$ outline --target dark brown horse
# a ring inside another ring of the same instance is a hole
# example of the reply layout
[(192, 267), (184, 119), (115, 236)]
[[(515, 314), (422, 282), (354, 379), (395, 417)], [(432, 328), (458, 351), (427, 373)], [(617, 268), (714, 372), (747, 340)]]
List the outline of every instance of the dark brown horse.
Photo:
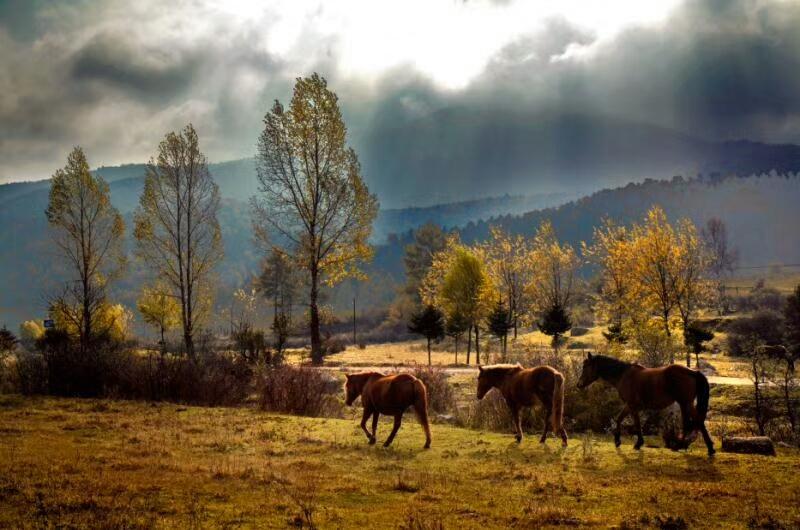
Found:
[(554, 432), (561, 436), (563, 446), (567, 446), (567, 436), (563, 424), (564, 379), (561, 373), (549, 366), (540, 366), (525, 370), (520, 364), (506, 365), (479, 366), (477, 398), (481, 400), (490, 389), (495, 388), (499, 390), (511, 410), (517, 443), (522, 441), (522, 427), (519, 413), (521, 408), (533, 406), (536, 398), (543, 404), (545, 412), (544, 429), (540, 442), (545, 443), (551, 423)]
[[(380, 413), (394, 416), (394, 426), (383, 447), (388, 447), (392, 442), (401, 424), (403, 413), (412, 405), (424, 430), (426, 438), (425, 449), (430, 448), (431, 438), (427, 409), (428, 401), (426, 388), (423, 382), (412, 375), (405, 373), (386, 375), (376, 372), (363, 372), (346, 376), (346, 403), (349, 407), (360, 395), (362, 400), (363, 410), (361, 425), (369, 440), (370, 446), (376, 442), (376, 431)], [(372, 433), (367, 430), (366, 423), (372, 415)]]
[[(577, 387), (585, 388), (597, 379), (601, 379), (615, 386), (625, 406), (617, 419), (614, 433), (615, 443), (618, 448), (621, 443), (620, 439), (621, 425), (626, 416), (631, 415), (637, 432), (637, 440), (633, 448), (639, 450), (644, 443), (639, 416), (639, 410), (661, 410), (677, 402), (681, 410), (683, 429), (683, 442), (688, 446), (696, 437), (698, 429), (702, 434), (710, 456), (715, 452), (713, 443), (704, 424), (709, 406), (709, 383), (702, 373), (677, 364), (655, 368), (646, 368), (638, 364), (630, 363), (602, 355), (590, 355), (584, 360), (582, 372)], [(698, 405), (693, 405), (696, 397)]]

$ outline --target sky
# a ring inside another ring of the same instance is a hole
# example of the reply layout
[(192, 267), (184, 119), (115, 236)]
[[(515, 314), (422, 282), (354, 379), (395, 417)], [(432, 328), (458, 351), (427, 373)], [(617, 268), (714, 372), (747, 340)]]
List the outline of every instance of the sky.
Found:
[(171, 2), (107, 0), (0, 0), (0, 182), (47, 178), (62, 165), (71, 147), (81, 145), (93, 166), (147, 161), (165, 134), (193, 122), (209, 159), (219, 161), (252, 156), (263, 116), (274, 99), (288, 100), (294, 78), (320, 72), (339, 95), (352, 138), (362, 139), (449, 107), (534, 112), (576, 112), (654, 125), (709, 140), (746, 139), (780, 143), (800, 143), (800, 2), (781, 0), (670, 0), (648, 1), (518, 0), (270, 1), (176, 0)]

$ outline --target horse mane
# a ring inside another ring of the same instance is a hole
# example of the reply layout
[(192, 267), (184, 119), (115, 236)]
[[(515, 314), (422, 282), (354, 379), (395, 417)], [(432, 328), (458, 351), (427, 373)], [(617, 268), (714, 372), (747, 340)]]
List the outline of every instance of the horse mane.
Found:
[(634, 364), (626, 362), (616, 358), (604, 355), (593, 355), (592, 360), (596, 367), (598, 375), (602, 377), (618, 378)]
[(504, 377), (515, 371), (524, 369), (520, 364), (496, 364), (490, 365), (483, 366), (479, 376), (487, 377), (491, 381), (497, 381), (499, 378)]

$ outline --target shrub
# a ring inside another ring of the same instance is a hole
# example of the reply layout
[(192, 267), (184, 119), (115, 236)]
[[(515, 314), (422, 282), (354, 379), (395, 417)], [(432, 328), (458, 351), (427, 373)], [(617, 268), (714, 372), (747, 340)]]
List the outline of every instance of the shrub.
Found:
[(307, 416), (341, 416), (341, 404), (336, 398), (336, 394), (341, 391), (341, 384), (332, 376), (324, 371), (311, 368), (286, 365), (282, 366), (265, 368), (258, 376), (257, 389), (259, 405), (263, 410)]
[(751, 356), (758, 345), (773, 345), (780, 344), (782, 340), (782, 330), (783, 320), (781, 314), (771, 310), (760, 310), (750, 317), (738, 318), (728, 326), (727, 347), (730, 355), (739, 356)]
[(455, 407), (455, 399), (452, 387), (448, 382), (449, 376), (442, 368), (417, 365), (411, 373), (425, 384), (428, 395), (429, 409), (435, 412), (444, 413), (453, 411)]

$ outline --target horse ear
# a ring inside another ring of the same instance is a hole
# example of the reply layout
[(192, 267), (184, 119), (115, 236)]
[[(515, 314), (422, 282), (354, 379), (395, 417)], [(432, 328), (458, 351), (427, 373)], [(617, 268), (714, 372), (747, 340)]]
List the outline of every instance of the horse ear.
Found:
[(592, 353), (590, 352), (588, 352), (588, 360), (591, 360), (592, 358)]

